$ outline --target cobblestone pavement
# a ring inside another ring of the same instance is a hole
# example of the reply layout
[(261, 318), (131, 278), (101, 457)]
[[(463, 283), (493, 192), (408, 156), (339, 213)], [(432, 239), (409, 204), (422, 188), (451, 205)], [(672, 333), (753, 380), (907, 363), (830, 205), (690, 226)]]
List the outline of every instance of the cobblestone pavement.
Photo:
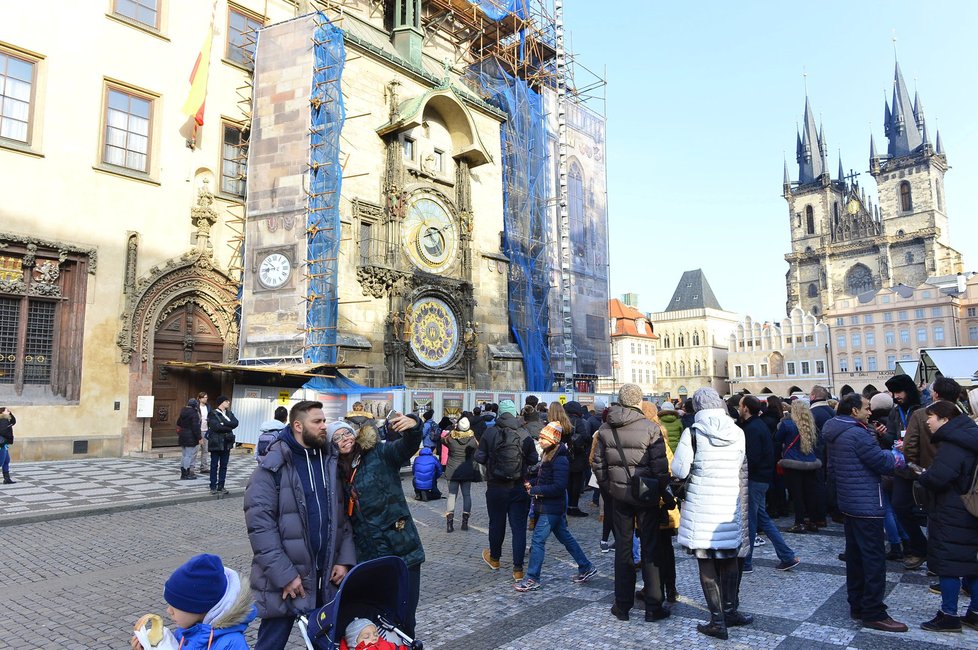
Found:
[[(788, 573), (773, 570), (777, 560), (770, 543), (755, 550), (755, 572), (744, 576), (741, 609), (755, 614), (755, 625), (731, 630), (731, 640), (722, 643), (696, 633), (695, 623), (707, 617), (694, 561), (677, 554), (679, 602), (673, 608), (673, 617), (658, 623), (644, 623), (640, 610), (634, 610), (631, 622), (619, 622), (610, 615), (613, 553), (601, 554), (596, 546), (601, 528), (594, 509), (588, 518), (571, 520), (571, 529), (601, 573), (583, 586), (570, 582), (577, 569), (567, 553), (551, 538), (540, 591), (522, 594), (513, 591), (507, 538), (500, 572), (490, 572), (479, 556), (487, 541), (483, 490), (475, 486), (472, 531), (444, 533), (443, 502), (410, 503), (426, 548), (418, 632), (426, 647), (474, 650), (583, 647), (601, 649), (676, 648), (891, 649), (978, 648), (978, 631), (942, 635), (920, 631), (918, 626), (937, 612), (940, 597), (927, 591), (929, 580), (923, 572), (904, 572), (898, 564), (889, 564), (887, 602), (894, 617), (911, 625), (910, 633), (897, 635), (864, 630), (848, 618), (843, 565), (835, 559), (843, 545), (841, 526), (833, 525), (823, 533), (785, 536), (803, 563)], [(175, 460), (120, 460), (17, 464), (15, 477), (22, 483), (0, 488), (5, 509), (14, 498), (28, 509), (0, 514), (0, 592), (4, 607), (0, 620), (0, 647), (16, 649), (126, 649), (131, 622), (147, 611), (163, 612), (162, 585), (170, 571), (194, 553), (219, 553), (228, 565), (247, 574), (251, 556), (244, 525), (240, 489), (252, 467), (250, 458), (234, 457), (230, 466), (237, 492), (220, 499), (207, 495), (202, 481), (173, 481)], [(86, 481), (106, 481), (116, 480), (113, 494), (82, 494)], [(26, 484), (38, 491), (11, 498), (9, 490)], [(22, 500), (25, 495), (56, 494), (62, 500)], [(253, 644), (257, 625), (250, 626), (249, 639)], [(290, 647), (301, 648), (297, 632)], [(170, 500), (170, 505), (138, 509)]]

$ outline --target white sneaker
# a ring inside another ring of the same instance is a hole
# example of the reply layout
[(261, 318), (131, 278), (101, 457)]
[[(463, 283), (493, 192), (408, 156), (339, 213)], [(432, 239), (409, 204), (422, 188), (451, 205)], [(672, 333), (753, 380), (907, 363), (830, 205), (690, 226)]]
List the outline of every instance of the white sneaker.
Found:
[(762, 546), (766, 544), (766, 540), (762, 537), (758, 535), (758, 536), (755, 537), (754, 544), (755, 547)]

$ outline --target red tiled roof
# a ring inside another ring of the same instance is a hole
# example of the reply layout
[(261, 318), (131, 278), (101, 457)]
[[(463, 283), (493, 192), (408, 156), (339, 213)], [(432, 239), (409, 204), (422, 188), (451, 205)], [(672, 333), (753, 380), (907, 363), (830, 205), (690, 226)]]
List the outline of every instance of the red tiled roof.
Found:
[[(636, 309), (623, 304), (619, 299), (611, 299), (609, 302), (609, 318), (616, 319), (615, 329), (612, 333), (612, 337), (621, 336), (627, 336), (644, 338), (655, 340), (659, 338), (653, 331), (653, 327), (651, 323), (643, 313)], [(646, 321), (646, 333), (640, 333), (636, 324), (638, 320)]]

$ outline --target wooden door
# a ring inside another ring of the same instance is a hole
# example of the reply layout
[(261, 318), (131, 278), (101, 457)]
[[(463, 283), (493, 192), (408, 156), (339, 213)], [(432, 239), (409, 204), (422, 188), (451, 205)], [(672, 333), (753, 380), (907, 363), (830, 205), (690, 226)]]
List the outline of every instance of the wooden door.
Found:
[(167, 318), (156, 333), (154, 341), (154, 370), (153, 394), (155, 398), (154, 413), (151, 423), (152, 429), (152, 447), (176, 446), (178, 442), (176, 430), (176, 419), (188, 400), (202, 390), (209, 395), (212, 404), (223, 390), (222, 373), (174, 368), (165, 366), (166, 361), (203, 362), (221, 362), (223, 358), (223, 341), (217, 329), (204, 312), (191, 302)]

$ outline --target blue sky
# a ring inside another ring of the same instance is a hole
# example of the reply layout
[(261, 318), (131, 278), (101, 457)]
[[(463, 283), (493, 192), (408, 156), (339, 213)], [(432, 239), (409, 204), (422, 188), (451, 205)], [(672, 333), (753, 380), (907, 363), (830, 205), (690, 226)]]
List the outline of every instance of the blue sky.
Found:
[(607, 67), (608, 169), (612, 297), (628, 291), (638, 293), (642, 311), (663, 310), (684, 270), (702, 267), (722, 306), (764, 320), (784, 317), (786, 254), (790, 246), (787, 204), (781, 196), (783, 160), (787, 156), (791, 178), (796, 180), (795, 131), (804, 110), (805, 80), (816, 119), (822, 118), (834, 177), (840, 148), (845, 169), (860, 172), (859, 182), (875, 200), (875, 184), (867, 171), (871, 131), (884, 152), (883, 97), (891, 93), (894, 63), (893, 35), (906, 84), (920, 93), (931, 139), (939, 128), (951, 168), (945, 179), (952, 243), (964, 254), (966, 270), (978, 270), (978, 229), (973, 225), (975, 201), (968, 191), (978, 173), (978, 107), (976, 78), (978, 2), (831, 1), (814, 4), (712, 1), (695, 3), (625, 0), (599, 4), (576, 0), (565, 3), (565, 18), (578, 59), (593, 70)]

